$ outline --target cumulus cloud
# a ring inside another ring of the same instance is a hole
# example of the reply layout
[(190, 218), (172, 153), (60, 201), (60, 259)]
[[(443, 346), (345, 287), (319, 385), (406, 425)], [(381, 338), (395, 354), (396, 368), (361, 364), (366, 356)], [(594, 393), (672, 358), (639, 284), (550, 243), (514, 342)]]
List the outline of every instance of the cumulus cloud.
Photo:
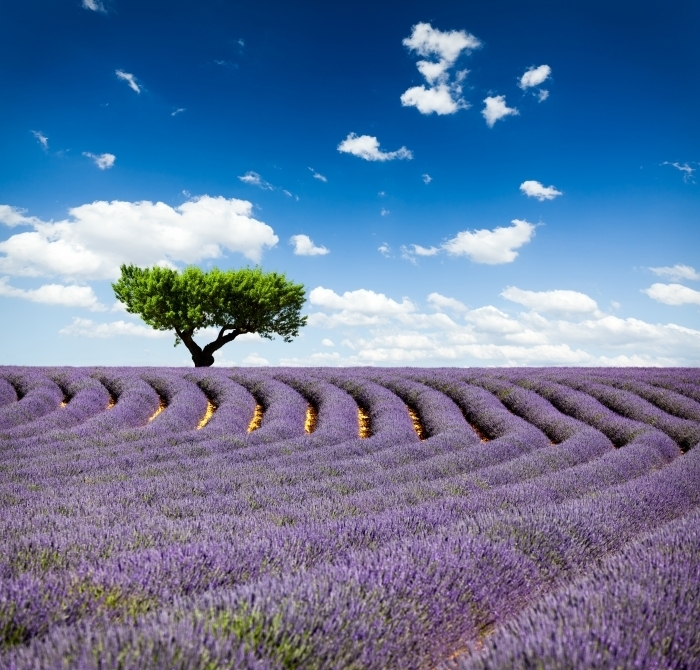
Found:
[(436, 292), (429, 294), (427, 299), (429, 304), (434, 308), (439, 311), (446, 309), (457, 312), (465, 312), (469, 310), (462, 302), (456, 299), (444, 296)]
[(89, 10), (101, 12), (105, 12), (105, 8), (100, 0), (82, 0), (82, 7)]
[(274, 246), (279, 240), (269, 225), (252, 218), (252, 205), (249, 201), (204, 195), (176, 207), (160, 202), (98, 201), (69, 209), (69, 220), (45, 222), (33, 217), (26, 217), (22, 211), (8, 206), (0, 206), (0, 221), (12, 226), (29, 225), (35, 230), (12, 235), (0, 245), (0, 271), (12, 275), (37, 276), (59, 276), (83, 279), (111, 279), (119, 276), (119, 264), (134, 263), (141, 266), (173, 262), (195, 263), (205, 259), (221, 257), (225, 251), (240, 253), (253, 262), (259, 262), (265, 248)]
[(325, 255), (330, 252), (325, 246), (315, 246), (312, 240), (307, 235), (299, 234), (300, 235), (295, 235), (290, 238), (290, 242), (294, 247), (294, 255), (308, 256)]
[(433, 256), (439, 253), (440, 249), (436, 247), (432, 246), (428, 248), (423, 247), (419, 245), (413, 244), (409, 246), (411, 246), (415, 255), (422, 256)]
[(312, 173), (314, 178), (319, 180), (325, 183), (326, 182), (328, 181), (326, 177), (323, 175), (317, 172), (311, 167), (309, 167), (309, 169)]
[(98, 155), (94, 154), (90, 152), (83, 152), (83, 156), (91, 158), (99, 169), (103, 170), (111, 168), (114, 164), (116, 159), (115, 155), (109, 153), (105, 153)]
[(385, 161), (399, 159), (412, 159), (413, 155), (411, 151), (404, 147), (392, 152), (384, 152), (379, 149), (379, 143), (376, 137), (365, 135), (359, 136), (352, 132), (339, 144), (337, 148), (339, 152), (348, 153), (369, 161)]
[[(431, 314), (421, 313), (410, 298), (403, 298), (403, 303), (394, 302), (393, 309), (359, 310), (353, 300), (344, 300), (344, 296), (381, 295), (362, 289), (339, 295), (324, 288), (315, 305), (323, 310), (311, 315), (309, 326), (321, 328), (341, 328), (345, 336), (341, 344), (350, 353), (327, 363), (346, 365), (404, 365), (408, 364), (447, 365), (598, 365), (606, 366), (647, 365), (686, 365), (695, 363), (700, 355), (700, 331), (673, 324), (654, 324), (633, 318), (623, 319), (600, 311), (593, 299), (582, 293), (557, 289), (539, 292), (522, 291), (511, 286), (502, 292), (534, 309), (513, 314), (488, 304), (472, 309), (455, 299), (434, 292), (428, 296), (428, 304), (437, 310), (449, 310), (461, 317), (457, 322), (441, 311)], [(310, 358), (306, 360), (296, 359), (295, 364), (319, 364)], [(392, 299), (382, 296), (384, 302)]]
[(386, 296), (385, 294), (363, 289), (348, 291), (340, 295), (329, 289), (318, 287), (309, 292), (309, 302), (317, 308), (333, 310), (339, 313), (330, 316), (320, 313), (310, 314), (309, 323), (314, 323), (318, 325), (322, 323), (332, 326), (343, 324), (348, 325), (367, 325), (380, 323), (393, 316), (410, 314), (415, 311), (416, 307), (410, 300), (404, 297), (400, 303)]
[(270, 365), (269, 361), (256, 353), (252, 353), (244, 358), (242, 361), (243, 366), (256, 367), (264, 367)]
[(464, 255), (476, 263), (491, 264), (500, 264), (512, 262), (518, 255), (517, 249), (530, 241), (534, 235), (536, 226), (524, 220), (514, 219), (511, 227), (498, 227), (493, 230), (486, 229), (460, 232), (453, 238), (442, 245), (442, 248), (452, 255)]
[(433, 113), (440, 115), (452, 114), (461, 109), (466, 109), (469, 105), (459, 97), (461, 93), (461, 87), (455, 86), (450, 86), (441, 83), (436, 86), (428, 88), (422, 85), (410, 88), (401, 95), (401, 102), (403, 106), (415, 106), (420, 113), (427, 115)]
[(549, 96), (549, 91), (545, 89), (542, 89), (538, 91), (537, 96), (538, 102), (542, 102), (546, 100)]
[(551, 74), (551, 68), (547, 64), (536, 67), (531, 67), (524, 73), (520, 79), (519, 85), (524, 91), (528, 88), (538, 86), (548, 79)]
[(38, 217), (25, 217), (26, 209), (19, 208), (6, 205), (0, 205), (0, 222), (10, 227), (25, 225), (31, 226), (43, 223)]
[(310, 303), (316, 306), (340, 310), (350, 310), (364, 314), (379, 315), (385, 316), (415, 312), (415, 305), (409, 300), (405, 298), (399, 303), (383, 294), (363, 289), (345, 292), (342, 296), (329, 289), (318, 287), (311, 291), (309, 298)]
[(390, 257), (391, 249), (389, 245), (385, 242), (383, 244), (378, 247), (378, 251), (385, 257)]
[(563, 194), (553, 186), (544, 187), (540, 182), (533, 180), (526, 180), (520, 186), (520, 190), (529, 197), (535, 197), (538, 201), (551, 200)]
[(103, 338), (109, 338), (117, 336), (133, 336), (151, 338), (165, 338), (172, 337), (172, 333), (168, 331), (161, 331), (135, 323), (129, 322), (122, 320), (105, 323), (97, 323), (90, 319), (74, 317), (71, 324), (59, 330), (59, 334), (76, 337)]
[(700, 274), (692, 267), (681, 264), (677, 264), (672, 267), (651, 267), (648, 269), (658, 276), (666, 277), (672, 280), (678, 281), (683, 280), (700, 280)]
[(522, 305), (539, 312), (552, 312), (576, 314), (585, 314), (597, 312), (598, 308), (596, 301), (584, 294), (576, 291), (568, 290), (532, 291), (524, 290), (511, 286), (505, 289), (500, 295), (504, 298)]
[(700, 291), (694, 290), (680, 284), (673, 283), (671, 284), (655, 283), (650, 287), (641, 291), (654, 300), (669, 305), (677, 306), (688, 304), (695, 304), (700, 305)]
[(85, 308), (91, 311), (106, 311), (107, 307), (101, 304), (91, 287), (74, 285), (48, 284), (35, 289), (20, 289), (9, 285), (9, 277), (1, 277), (0, 282), (0, 296), (17, 298), (43, 304)]
[(497, 96), (489, 96), (484, 99), (485, 106), (482, 112), (488, 126), (492, 128), (497, 121), (510, 115), (519, 115), (519, 111), (515, 108), (508, 108), (505, 101), (505, 96), (501, 95)]
[(407, 246), (403, 245), (401, 247), (401, 257), (404, 259), (409, 261), (415, 265), (417, 265), (416, 257), (428, 257), (436, 255), (441, 252), (441, 248), (432, 246), (428, 248), (416, 244), (412, 244)]
[(48, 137), (44, 135), (41, 131), (35, 131), (30, 131), (37, 141), (42, 147), (46, 152), (48, 149)]
[(321, 342), (322, 345), (328, 347), (333, 347), (335, 346), (334, 342), (331, 339), (327, 338), (323, 338)]
[(264, 190), (274, 190), (274, 186), (273, 186), (268, 182), (263, 179), (259, 174), (253, 171), (249, 171), (243, 175), (238, 177), (239, 180), (246, 184), (256, 186)]
[(665, 161), (660, 165), (670, 165), (683, 173), (683, 181), (687, 183), (694, 183), (694, 179), (693, 175), (697, 168), (692, 168), (687, 162), (683, 164), (676, 162), (671, 162)]
[(428, 173), (422, 175), (423, 182), (426, 184), (429, 184), (433, 179)]
[(465, 70), (457, 72), (452, 81), (450, 77), (451, 71), (462, 51), (467, 53), (482, 46), (479, 39), (463, 30), (443, 31), (435, 29), (428, 23), (419, 23), (413, 26), (411, 36), (403, 40), (404, 45), (419, 55), (432, 60), (421, 60), (417, 62), (417, 67), (429, 87), (423, 85), (410, 88), (401, 95), (402, 106), (414, 106), (423, 114), (452, 114), (461, 109), (469, 108), (469, 104), (463, 100), (461, 82), (469, 71)]
[(443, 31), (434, 28), (428, 23), (419, 23), (413, 26), (411, 37), (403, 39), (403, 44), (410, 49), (425, 57), (435, 57), (444, 62), (453, 63), (463, 51), (470, 51), (481, 47), (481, 41), (473, 35), (463, 30)]
[(141, 92), (141, 88), (136, 82), (135, 76), (122, 70), (119, 69), (115, 71), (117, 77), (122, 80), (127, 82), (130, 88), (136, 92), (137, 94)]

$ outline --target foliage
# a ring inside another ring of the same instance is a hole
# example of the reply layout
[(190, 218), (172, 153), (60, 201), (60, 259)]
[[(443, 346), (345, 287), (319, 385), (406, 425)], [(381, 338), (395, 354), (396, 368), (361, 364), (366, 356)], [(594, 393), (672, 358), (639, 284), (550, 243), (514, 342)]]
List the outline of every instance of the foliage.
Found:
[[(305, 325), (307, 317), (299, 315), (305, 301), (303, 284), (295, 284), (276, 272), (263, 272), (259, 267), (224, 271), (215, 268), (206, 272), (192, 265), (181, 271), (163, 267), (142, 268), (132, 265), (121, 265), (121, 278), (112, 285), (116, 296), (125, 306), (129, 313), (137, 314), (148, 324), (158, 330), (173, 330), (176, 336), (175, 343), (184, 342), (190, 352), (197, 367), (212, 365), (214, 352), (241, 334), (256, 333), (267, 340), (278, 334), (287, 343), (299, 334), (299, 328)], [(202, 348), (192, 339), (195, 332), (210, 327), (220, 328), (217, 339)]]

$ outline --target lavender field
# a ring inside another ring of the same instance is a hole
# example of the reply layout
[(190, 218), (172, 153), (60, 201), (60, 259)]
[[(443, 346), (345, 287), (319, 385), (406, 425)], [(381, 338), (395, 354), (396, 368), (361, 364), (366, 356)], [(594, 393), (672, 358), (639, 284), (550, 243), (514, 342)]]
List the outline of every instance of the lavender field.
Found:
[(36, 368), (0, 367), (0, 668), (199, 668), (378, 668), (700, 668), (700, 369), (334, 369)]

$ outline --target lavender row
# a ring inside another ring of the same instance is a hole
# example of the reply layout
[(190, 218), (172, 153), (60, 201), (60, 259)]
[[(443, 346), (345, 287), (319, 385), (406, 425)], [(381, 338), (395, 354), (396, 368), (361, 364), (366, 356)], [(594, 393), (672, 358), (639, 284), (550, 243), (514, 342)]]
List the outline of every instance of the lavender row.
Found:
[(54, 382), (60, 382), (60, 388), (65, 398), (69, 399), (65, 405), (33, 421), (20, 424), (10, 429), (0, 432), (0, 437), (11, 438), (29, 437), (33, 435), (45, 435), (51, 431), (66, 430), (78, 425), (99, 414), (109, 407), (111, 397), (107, 389), (96, 379), (78, 374), (63, 374), (60, 379), (53, 379)]
[(464, 653), (443, 667), (458, 670), (522, 669), (536, 667), (564, 667), (606, 670), (612, 667), (633, 667), (642, 670), (661, 668), (693, 668), (700, 657), (700, 630), (697, 625), (700, 615), (700, 513), (695, 512), (629, 545), (606, 561), (591, 574), (542, 599), (494, 634), (485, 636), (479, 645), (485, 648), (480, 652)]
[(594, 380), (631, 392), (652, 403), (665, 412), (677, 417), (694, 421), (700, 421), (700, 402), (668, 388), (663, 388), (640, 379), (620, 379), (615, 376), (603, 373), (595, 376)]
[(5, 368), (2, 372), (5, 380), (13, 386), (20, 400), (15, 403), (11, 403), (0, 408), (0, 430), (11, 429), (24, 423), (35, 420), (59, 408), (64, 398), (64, 393), (57, 384), (38, 371), (24, 371), (20, 369), (16, 371), (9, 371)]
[[(173, 601), (164, 630), (176, 639), (177, 628), (168, 621), (201, 623), (201, 611), (212, 612), (215, 617), (226, 612), (257, 622), (265, 631), (267, 622), (277, 622), (272, 631), (258, 642), (257, 653), (281, 663), (280, 643), (299, 652), (296, 664), (306, 667), (350, 666), (388, 667), (402, 660), (406, 667), (419, 667), (439, 660), (462, 643), (479, 639), (485, 629), (508, 619), (534, 599), (586, 570), (598, 559), (621, 548), (639, 534), (693, 511), (700, 503), (700, 454), (694, 450), (665, 469), (633, 483), (616, 487), (594, 498), (558, 505), (533, 505), (505, 513), (484, 512), (465, 517), (465, 506), (455, 502), (453, 509), (432, 509), (431, 531), (422, 537), (414, 531), (408, 539), (392, 543), (377, 551), (360, 551), (294, 576), (266, 577), (255, 583), (190, 601)], [(77, 649), (92, 645), (104, 650), (108, 636), (80, 623), (72, 631)], [(163, 616), (147, 618), (125, 632), (125, 640), (133, 633), (140, 638), (163, 635)], [(250, 644), (250, 626), (225, 632), (237, 635), (243, 644)], [(127, 594), (131, 603), (138, 602), (138, 593)], [(347, 642), (362, 639), (362, 646)], [(375, 593), (376, 600), (361, 595)], [(45, 644), (51, 654), (51, 640)], [(126, 652), (123, 646), (113, 652)]]
[[(505, 492), (502, 496), (496, 492), (476, 498), (460, 506), (456, 518), (451, 513), (442, 519), (442, 524), (449, 524), (466, 513), (486, 513), (492, 509), (526, 509), (528, 505), (534, 510), (539, 508), (545, 502), (551, 499), (551, 483), (549, 488), (529, 487), (529, 496), (523, 496), (523, 491), (517, 492), (520, 496), (515, 498), (513, 492)], [(159, 561), (154, 572), (155, 581), (150, 588), (159, 588), (163, 577), (168, 576), (168, 583), (177, 584), (189, 584), (193, 589), (192, 574), (204, 577), (208, 576), (207, 566), (211, 564), (211, 555), (205, 554), (199, 558), (205, 562), (195, 567), (179, 559), (171, 563), (170, 571), (174, 569), (176, 573), (169, 572)], [(226, 567), (218, 565), (215, 573), (230, 575), (238, 575), (238, 581), (241, 574), (256, 574), (256, 569), (244, 558), (254, 554), (248, 546), (245, 551), (245, 556), (240, 556), (235, 553), (230, 556), (231, 562)], [(282, 555), (275, 558), (268, 553), (260, 562), (266, 566), (285, 565), (287, 570), (292, 569), (295, 563), (286, 548)], [(8, 596), (6, 601), (36, 602), (40, 603), (48, 600), (65, 603), (69, 600), (70, 592), (64, 592), (60, 598), (55, 592), (51, 598), (43, 597), (31, 597), (27, 594), (21, 598)], [(296, 546), (301, 546), (301, 564), (308, 560), (309, 555), (323, 555), (321, 547), (312, 551), (308, 544), (308, 532), (303, 532), (301, 543), (297, 539)], [(71, 606), (78, 612), (84, 613), (86, 609), (85, 600), (91, 592), (85, 589), (80, 592), (81, 598), (74, 600)], [(331, 538), (342, 537), (341, 546), (335, 545), (331, 555), (341, 551), (343, 546), (353, 546), (349, 537), (343, 537), (336, 529), (331, 532)], [(131, 576), (127, 579), (127, 584), (119, 584), (119, 592), (123, 592), (131, 581), (144, 586), (149, 583), (141, 574), (137, 579)], [(370, 524), (359, 536), (370, 537), (377, 542), (377, 529), (376, 522)], [(425, 526), (434, 530), (439, 524), (431, 509), (427, 508), (429, 522)], [(99, 594), (115, 586), (108, 582), (97, 584), (92, 588)], [(576, 482), (582, 480), (579, 472), (568, 478), (575, 490)], [(63, 584), (80, 583), (79, 574), (70, 576)], [(397, 522), (389, 515), (386, 520), (391, 530), (397, 526)], [(144, 593), (136, 593), (131, 598), (145, 599)], [(182, 565), (186, 566), (186, 574), (176, 574)], [(400, 529), (411, 526), (406, 524), (405, 518), (398, 525)], [(31, 628), (27, 620), (21, 623), (25, 629)], [(634, 459), (629, 465), (639, 468), (639, 464)], [(200, 588), (211, 585), (208, 578)], [(207, 519), (201, 510), (197, 517)], [(288, 547), (289, 540), (285, 540), (284, 547)], [(123, 559), (119, 559), (119, 564), (123, 565)], [(131, 523), (131, 519), (127, 519), (127, 523)], [(138, 562), (144, 561), (142, 556)], [(234, 535), (240, 535), (237, 530)], [(505, 502), (510, 503), (504, 507)]]
[[(68, 650), (88, 662), (108, 664), (120, 655), (139, 668), (147, 653), (157, 668), (186, 657), (190, 668), (217, 662), (241, 665), (324, 667), (357, 663), (372, 667), (420, 663), (433, 666), (493, 625), (501, 625), (543, 595), (567, 583), (631, 539), (699, 505), (697, 448), (683, 455), (664, 433), (611, 412), (587, 395), (541, 379), (547, 374), (524, 373), (519, 381), (535, 380), (543, 396), (503, 380), (502, 371), (471, 375), (462, 371), (236, 371), (91, 371), (119, 401), (113, 408), (71, 430), (8, 441), (0, 455), (0, 502), (6, 560), (1, 563), (0, 624), (5, 645), (30, 645), (0, 657), (0, 662), (51, 663)], [(154, 385), (170, 405), (148, 425), (134, 421), (135, 429), (76, 434), (97, 419), (111, 417), (125, 399), (114, 384), (136, 374), (159, 402)], [(587, 398), (581, 417), (596, 420), (622, 447), (614, 450), (607, 437), (561, 413), (544, 398), (546, 394), (567, 409)], [(359, 403), (373, 416), (373, 437), (359, 440), (353, 415)], [(52, 377), (67, 396), (67, 380), (91, 385), (86, 374), (43, 370), (34, 377)], [(252, 433), (240, 432), (255, 400), (267, 408), (263, 426)], [(525, 570), (524, 591), (514, 580), (510, 599), (497, 588), (482, 597), (486, 584), (508, 584), (514, 568)], [(418, 440), (405, 405), (420, 411), (429, 438)], [(315, 432), (303, 434), (303, 422), (309, 402), (319, 411)], [(207, 427), (196, 429), (207, 400), (218, 407)], [(487, 434), (489, 441), (481, 442), (469, 422)], [(270, 441), (255, 439), (267, 426)]]
[(700, 423), (676, 417), (662, 410), (635, 394), (625, 390), (611, 387), (591, 380), (584, 375), (558, 375), (554, 374), (550, 376), (562, 383), (585, 393), (597, 399), (612, 411), (634, 420), (639, 421), (658, 428), (671, 437), (684, 451), (689, 449), (700, 441)]
[[(617, 473), (613, 472), (617, 477), (625, 476), (629, 476), (630, 467), (624, 467), (626, 462), (631, 463), (638, 468), (651, 467), (658, 467), (659, 463), (657, 460), (646, 458), (639, 458), (639, 454), (631, 453), (625, 454), (625, 459), (616, 464), (610, 459), (610, 466), (605, 460), (598, 464), (594, 464), (596, 468), (588, 468), (592, 471), (593, 476), (586, 479), (588, 486), (595, 484), (601, 472), (607, 473), (607, 476), (601, 478), (599, 483), (609, 482), (610, 468), (617, 466)], [(294, 493), (294, 488), (290, 489), (288, 485), (293, 482), (294, 475), (303, 484), (306, 477), (306, 473), (296, 473), (293, 471), (285, 473), (285, 482), (286, 488), (279, 487), (270, 489), (267, 495), (256, 494), (256, 498), (254, 502), (254, 508), (261, 509), (262, 501), (266, 496), (270, 500), (273, 505), (282, 493), (289, 502), (288, 509), (293, 510), (295, 506), (308, 504), (309, 496), (303, 494), (308, 493), (302, 485), (298, 490), (299, 495), (295, 500)], [(376, 478), (371, 482), (366, 481), (359, 488), (359, 493), (365, 493), (368, 484), (378, 489), (372, 496), (362, 496), (377, 499), (386, 496), (389, 500), (393, 492), (394, 485), (403, 479), (411, 482), (412, 478), (400, 475), (400, 471), (391, 471), (387, 477), (382, 480)], [(352, 484), (346, 479), (335, 479), (335, 484), (338, 490), (346, 494), (358, 490), (357, 484)], [(466, 470), (471, 461), (473, 454), (469, 452), (463, 452), (458, 454), (458, 461), (457, 472)], [(433, 460), (437, 468), (435, 476), (444, 476), (454, 473), (454, 470), (450, 471), (450, 464), (443, 463)], [(239, 498), (238, 500), (227, 497), (226, 501), (226, 505), (235, 510), (239, 510), (239, 514), (249, 508), (247, 502), (242, 509)], [(414, 474), (414, 480), (420, 477), (424, 481), (430, 478), (429, 473), (430, 464), (426, 464), (426, 467), (420, 467)], [(332, 509), (335, 515), (341, 513), (342, 507), (345, 506), (351, 508), (353, 507), (362, 508), (357, 506), (356, 501), (352, 499), (347, 499), (347, 505), (344, 505), (345, 501), (341, 501), (341, 506), (339, 510), (337, 503)], [(577, 472), (564, 473), (564, 477), (573, 483), (568, 485), (569, 489), (576, 491), (576, 487), (571, 487), (581, 475)], [(109, 459), (105, 459), (105, 462), (98, 462), (95, 469), (103, 475), (109, 475), (104, 469), (109, 467)], [(236, 478), (245, 483), (247, 478), (239, 471), (233, 471), (230, 476), (231, 480)], [(334, 498), (333, 494), (334, 492), (333, 488), (325, 489), (318, 487), (323, 494), (327, 494), (328, 499), (332, 502)], [(483, 479), (477, 478), (472, 484), (472, 490), (484, 487)], [(265, 480), (249, 480), (248, 487), (258, 488)], [(460, 482), (454, 480), (446, 482), (446, 491), (451, 487), (453, 491)], [(463, 493), (469, 490), (469, 482), (465, 481), (461, 487), (457, 488), (459, 492)], [(390, 484), (388, 492), (380, 488), (381, 484)], [(114, 484), (123, 491), (127, 490), (123, 484)], [(189, 514), (192, 515), (197, 512), (189, 504), (190, 510)], [(400, 489), (396, 492), (399, 494), (408, 492), (410, 501), (410, 491), (401, 491)], [(435, 497), (437, 491), (433, 490), (428, 497)], [(61, 490), (66, 493), (69, 491), (62, 485)], [(288, 518), (295, 518), (294, 514), (288, 514)], [(216, 476), (220, 472), (218, 466), (216, 468)], [(201, 486), (202, 490), (207, 491), (206, 486)], [(280, 476), (285, 470), (278, 470)], [(336, 467), (329, 463), (328, 468)], [(409, 471), (404, 467), (404, 473)], [(336, 478), (341, 472), (336, 472)], [(89, 470), (85, 476), (90, 475)], [(128, 458), (133, 461), (133, 456)], [(377, 504), (370, 501), (370, 504)], [(337, 464), (337, 460), (332, 462)], [(322, 513), (322, 508), (318, 512)], [(321, 471), (323, 473), (323, 464)], [(364, 467), (361, 462), (360, 466)], [(467, 464), (467, 468), (463, 465)]]
[(18, 400), (17, 393), (14, 387), (4, 378), (0, 377), (0, 408), (4, 406), (17, 401)]

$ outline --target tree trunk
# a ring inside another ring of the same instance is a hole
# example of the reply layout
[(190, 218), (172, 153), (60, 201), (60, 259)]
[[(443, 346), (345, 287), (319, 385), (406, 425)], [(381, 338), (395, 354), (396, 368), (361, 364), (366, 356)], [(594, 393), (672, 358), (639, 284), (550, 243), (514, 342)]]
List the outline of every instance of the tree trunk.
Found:
[(208, 367), (213, 365), (215, 359), (212, 354), (202, 351), (200, 352), (196, 352), (192, 354), (192, 359), (194, 363), (195, 367)]
[(225, 331), (233, 327), (226, 326), (221, 329), (216, 340), (208, 344), (202, 349), (192, 338), (192, 333), (187, 331), (182, 332), (176, 329), (177, 335), (190, 351), (195, 367), (207, 367), (212, 366), (215, 361), (213, 353), (227, 343), (233, 340), (241, 332), (235, 328), (231, 333), (224, 335)]

